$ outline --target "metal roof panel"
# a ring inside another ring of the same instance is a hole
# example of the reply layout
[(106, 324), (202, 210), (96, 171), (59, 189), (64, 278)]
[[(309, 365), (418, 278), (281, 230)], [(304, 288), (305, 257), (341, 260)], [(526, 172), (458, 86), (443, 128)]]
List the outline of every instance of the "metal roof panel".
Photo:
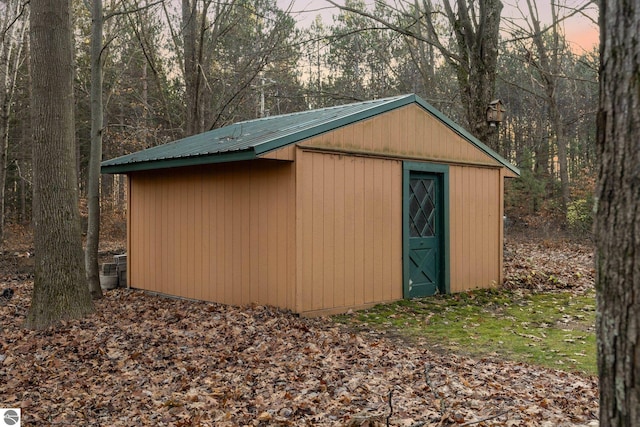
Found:
[(416, 95), (412, 94), (306, 111), (240, 122), (221, 128), (188, 137), (172, 142), (102, 162), (102, 173), (123, 173), (144, 170), (251, 159), (267, 152), (358, 121), (413, 103), (417, 103), (471, 143), (519, 175), (519, 170)]

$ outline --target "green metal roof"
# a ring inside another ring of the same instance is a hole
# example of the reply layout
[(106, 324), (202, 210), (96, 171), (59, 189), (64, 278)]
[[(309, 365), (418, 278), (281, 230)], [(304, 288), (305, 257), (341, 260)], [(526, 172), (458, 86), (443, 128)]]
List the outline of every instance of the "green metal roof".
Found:
[(516, 174), (520, 174), (518, 169), (415, 94), (387, 98), (264, 118), (241, 122), (221, 128), (102, 162), (101, 169), (103, 173), (125, 173), (137, 171), (255, 159), (264, 154), (290, 144), (414, 103), (419, 105), (437, 118), (458, 134)]

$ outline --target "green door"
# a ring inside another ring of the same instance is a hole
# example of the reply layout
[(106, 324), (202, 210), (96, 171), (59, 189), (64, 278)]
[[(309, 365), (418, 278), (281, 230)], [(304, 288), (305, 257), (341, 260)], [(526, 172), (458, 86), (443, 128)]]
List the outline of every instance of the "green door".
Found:
[(409, 178), (408, 201), (408, 256), (409, 266), (408, 297), (413, 298), (432, 295), (442, 290), (442, 279), (441, 252), (443, 235), (442, 192), (441, 175), (412, 171)]

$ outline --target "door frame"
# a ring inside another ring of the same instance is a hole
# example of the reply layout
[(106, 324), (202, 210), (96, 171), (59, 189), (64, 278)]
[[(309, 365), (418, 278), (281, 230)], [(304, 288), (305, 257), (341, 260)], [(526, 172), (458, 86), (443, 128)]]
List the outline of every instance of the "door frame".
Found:
[(443, 235), (438, 249), (440, 252), (440, 265), (441, 277), (440, 292), (450, 294), (450, 237), (449, 228), (450, 224), (449, 217), (449, 166), (445, 164), (441, 164), (421, 162), (403, 161), (402, 198), (402, 222), (403, 226), (402, 237), (402, 243), (403, 253), (402, 257), (403, 271), (403, 298), (408, 299), (409, 295), (410, 266), (409, 255), (409, 189), (411, 172), (423, 172), (436, 175), (441, 179), (442, 202), (442, 225)]

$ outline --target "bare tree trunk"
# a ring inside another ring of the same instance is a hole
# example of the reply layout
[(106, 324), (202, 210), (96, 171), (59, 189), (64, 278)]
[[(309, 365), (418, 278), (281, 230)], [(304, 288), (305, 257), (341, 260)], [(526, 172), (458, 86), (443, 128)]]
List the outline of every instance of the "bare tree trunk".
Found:
[[(462, 102), (467, 108), (466, 115), (469, 129), (471, 133), (494, 150), (498, 150), (497, 128), (488, 126), (486, 119), (486, 110), (493, 97), (496, 77), (498, 50), (500, 18), (503, 5), (500, 0), (482, 0), (478, 2), (478, 18), (471, 9), (475, 7), (473, 1), (463, 0), (457, 0), (457, 14), (453, 13), (450, 6), (447, 7), (447, 14), (454, 29), (458, 46), (458, 53), (463, 60), (456, 64)], [(449, 5), (449, 0), (445, 0), (445, 5)]]
[[(456, 73), (458, 87), (465, 113), (465, 127), (476, 137), (493, 149), (498, 149), (497, 128), (488, 126), (486, 119), (486, 109), (493, 98), (496, 78), (500, 22), (503, 5), (500, 0), (481, 0), (477, 2), (469, 0), (443, 0), (444, 11), (454, 34), (455, 40), (450, 44), (448, 35), (440, 38), (438, 24), (433, 17), (438, 16), (440, 11), (435, 10), (430, 0), (422, 0), (420, 24), (425, 27), (425, 31), (399, 27), (398, 25), (359, 9), (341, 5), (331, 0), (326, 0), (340, 9), (360, 14), (380, 23), (392, 30), (431, 45), (439, 50), (449, 65), (453, 67)], [(413, 4), (420, 7), (418, 3)]]
[[(2, 33), (2, 38), (0, 42), (0, 245), (3, 241), (4, 237), (5, 214), (6, 180), (8, 161), (9, 137), (9, 129), (11, 113), (11, 105), (15, 86), (18, 63), (21, 59), (23, 43), (26, 26), (23, 21), (27, 18), (23, 16), (24, 8), (19, 1), (14, 0), (5, 3), (5, 16), (1, 18), (0, 29)], [(18, 43), (13, 39), (18, 31)]]
[(34, 185), (33, 202), (35, 263), (34, 290), (30, 309), (26, 321), (27, 328), (44, 328), (62, 319), (83, 317), (94, 310), (87, 284), (83, 259), (80, 220), (79, 216), (77, 178), (75, 167), (73, 78), (74, 72), (70, 0), (31, 0), (30, 38), (31, 42), (32, 98), (31, 102), (33, 134)]
[(89, 288), (91, 295), (95, 300), (103, 297), (100, 284), (98, 258), (100, 227), (100, 163), (102, 155), (103, 109), (102, 95), (103, 83), (103, 62), (102, 57), (104, 17), (103, 13), (102, 0), (92, 0), (91, 68), (91, 87), (90, 91), (91, 117), (91, 134), (87, 192), (88, 208), (88, 218), (85, 263)]
[(142, 65), (142, 101), (143, 109), (142, 113), (143, 133), (141, 137), (142, 141), (144, 147), (149, 147), (148, 142), (151, 134), (150, 129), (151, 119), (150, 121), (148, 98), (148, 63), (146, 60)]
[(20, 177), (20, 220), (23, 224), (27, 222), (27, 212), (26, 193), (27, 191), (24, 178)]
[(183, 39), (184, 61), (185, 99), (185, 136), (189, 136), (198, 133), (198, 125), (200, 121), (199, 112), (199, 65), (197, 61), (196, 29), (197, 17), (197, 0), (182, 0), (182, 17)]
[[(24, 225), (29, 222), (33, 222), (33, 200), (31, 200), (31, 212), (28, 218), (27, 213), (27, 198), (28, 196), (26, 186), (24, 185), (27, 180), (25, 174), (21, 172), (20, 162), (16, 162), (22, 187), (21, 188), (21, 208), (23, 213), (21, 216), (21, 220)], [(29, 100), (33, 99), (32, 69), (31, 56), (31, 42), (30, 37), (25, 37), (25, 43), (26, 61), (28, 80), (27, 91)], [(23, 124), (21, 126), (21, 137), (22, 145), (27, 148), (25, 152), (30, 149), (31, 157), (33, 157), (33, 145), (31, 128), (30, 124)], [(33, 158), (31, 158), (29, 162), (31, 164), (32, 180), (29, 184), (31, 194), (33, 194), (33, 177), (34, 173), (33, 168)]]
[(422, 2), (423, 13), (421, 22), (427, 29), (428, 36), (424, 37), (415, 32), (404, 29), (392, 28), (408, 35), (419, 39), (436, 47), (450, 65), (454, 68), (466, 120), (465, 127), (475, 136), (494, 150), (498, 151), (498, 135), (497, 128), (488, 126), (486, 119), (486, 110), (494, 95), (496, 78), (501, 12), (504, 6), (500, 0), (481, 0), (477, 2), (466, 0), (443, 0), (444, 10), (455, 37), (455, 49), (450, 50), (450, 43), (441, 41), (432, 15), (436, 16), (432, 3), (428, 0)]
[(556, 138), (559, 171), (561, 191), (561, 207), (563, 215), (566, 217), (568, 207), (570, 200), (570, 194), (568, 169), (567, 150), (566, 142), (567, 138), (565, 128), (560, 111), (559, 111), (555, 94), (556, 90), (554, 86), (550, 101), (550, 109), (552, 124)]
[(543, 38), (546, 31), (542, 31), (538, 17), (537, 7), (531, 0), (527, 0), (532, 30), (532, 38), (538, 54), (539, 62), (532, 63), (538, 70), (542, 77), (550, 113), (551, 122), (556, 140), (561, 188), (561, 202), (562, 212), (566, 217), (567, 207), (570, 199), (567, 155), (566, 134), (565, 127), (558, 106), (558, 81), (560, 74), (560, 60), (561, 50), (556, 5), (551, 4), (552, 18), (552, 25), (551, 29), (552, 43), (550, 49), (546, 48)]
[(5, 208), (5, 195), (8, 157), (9, 139), (10, 101), (8, 92), (10, 44), (8, 41), (11, 37), (7, 37), (3, 40), (0, 52), (0, 245), (4, 240)]
[(550, 146), (548, 137), (545, 130), (540, 127), (542, 126), (537, 126), (535, 130), (532, 129), (532, 132), (533, 138), (536, 142), (534, 146), (535, 148), (535, 158), (534, 171), (539, 177), (543, 177), (545, 180), (551, 175), (550, 162)]
[(600, 56), (600, 95), (597, 126), (597, 150), (599, 158), (598, 181), (596, 191), (596, 217), (595, 224), (597, 279), (597, 314), (596, 318), (600, 399), (600, 427), (640, 425), (640, 309), (640, 196), (640, 91), (640, 47), (637, 30), (640, 26), (640, 3), (623, 0), (600, 0), (600, 29), (601, 33)]

